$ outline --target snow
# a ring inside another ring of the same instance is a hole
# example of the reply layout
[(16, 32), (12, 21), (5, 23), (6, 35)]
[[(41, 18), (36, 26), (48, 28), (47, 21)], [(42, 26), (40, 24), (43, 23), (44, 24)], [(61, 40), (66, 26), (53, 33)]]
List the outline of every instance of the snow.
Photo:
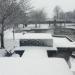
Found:
[(21, 39), (40, 39), (47, 40), (45, 39), (50, 40), (52, 41), (50, 41), (51, 43), (52, 45), (53, 43), (53, 47), (56, 47), (54, 48), (59, 47), (75, 47), (75, 42), (70, 42), (67, 38), (59, 37), (51, 37), (53, 36), (49, 33), (24, 33), (26, 34), (20, 33), (15, 33), (14, 36), (15, 39), (13, 39), (13, 31), (12, 33), (13, 29), (9, 29), (4, 32), (5, 36), (4, 35), (5, 41), (4, 45), (5, 43), (5, 48), (8, 50), (10, 50), (14, 48), (15, 47), (19, 47), (20, 46), (19, 41)]
[(75, 47), (75, 42), (70, 42), (67, 38), (59, 37), (53, 37), (53, 46), (60, 47)]
[[(43, 29), (45, 28), (48, 29), (49, 28), (49, 24), (40, 24), (42, 25), (38, 24), (37, 23), (37, 28), (41, 29), (39, 28)], [(35, 24), (31, 24), (27, 26), (27, 28), (31, 28), (31, 29), (35, 28)]]
[[(15, 33), (14, 36), (15, 39), (13, 39), (13, 32), (12, 33), (13, 29), (9, 29), (4, 32), (5, 35), (4, 38), (5, 38), (5, 43), (4, 44), (5, 44), (5, 47), (7, 50), (10, 50), (13, 49), (14, 47), (19, 47), (20, 45), (19, 41), (20, 41), (20, 39), (41, 39), (41, 40), (47, 40), (49, 44), (51, 44), (51, 46), (53, 46), (53, 40), (52, 37), (50, 33), (47, 33), (47, 34), (46, 33), (25, 33), (24, 35), (23, 33)], [(49, 40), (49, 41), (48, 40)]]
[(9, 38), (7, 37), (12, 38), (13, 38), (13, 29), (6, 29), (8, 30), (4, 31), (4, 39)]
[[(5, 57), (1, 58), (0, 59), (0, 74), (3, 75), (11, 75), (9, 74), (14, 75), (73, 75), (68, 66), (65, 60), (61, 58), (54, 58), (54, 57), (52, 58), (48, 58), (46, 50), (51, 48), (47, 47), (41, 47), (43, 48), (39, 47), (34, 48), (36, 47), (25, 47), (25, 49), (22, 47), (18, 48), (15, 48), (15, 50), (21, 49), (19, 50), (25, 50), (23, 56), (21, 58), (16, 55), (14, 55), (13, 56), (13, 57)], [(15, 57), (14, 59), (14, 56), (17, 56)]]
[(37, 57), (37, 59), (30, 57), (29, 58), (25, 57), (26, 58), (0, 58), (0, 74), (3, 75), (73, 75), (68, 66), (64, 59), (51, 58), (51, 59), (46, 58), (42, 59), (40, 58), (39, 60)]
[[(53, 43), (55, 47), (75, 47), (75, 42), (70, 42), (67, 38), (59, 37), (51, 37), (53, 36), (49, 33), (25, 33), (23, 36), (23, 33), (15, 33), (14, 36), (15, 36), (15, 40), (24, 39), (51, 39), (52, 40), (53, 38)], [(13, 41), (13, 35), (12, 30), (14, 29), (9, 29), (5, 31), (5, 40), (10, 39)]]
[(12, 51), (19, 50), (24, 50), (25, 51), (22, 57), (23, 59), (23, 57), (27, 57), (40, 58), (47, 58), (48, 57), (47, 54), (47, 50), (56, 50), (54, 51), (58, 50), (56, 48), (48, 47), (31, 47), (25, 46), (27, 47), (17, 47)]
[[(16, 40), (17, 39), (34, 39), (32, 38), (37, 39), (52, 39), (52, 37), (50, 33), (44, 34), (46, 33), (24, 33), (26, 34), (20, 33), (15, 33), (14, 35)], [(6, 35), (5, 38), (8, 39), (13, 39), (13, 33), (10, 33)]]
[[(21, 58), (16, 55), (13, 56), (14, 57), (9, 57), (8, 59), (8, 57), (2, 58), (0, 58), (0, 75), (73, 75), (68, 66), (65, 60), (60, 58), (48, 58), (47, 53), (46, 51), (49, 50), (57, 50), (56, 47), (61, 47), (59, 46), (64, 47), (64, 46), (66, 47), (71, 46), (71, 42), (70, 42), (65, 38), (59, 38), (53, 37), (49, 34), (42, 34), (44, 33), (34, 34), (28, 33), (24, 35), (22, 33), (20, 34), (15, 34), (16, 39), (24, 38), (28, 38), (29, 36), (29, 39), (35, 38), (35, 39), (39, 38), (38, 39), (42, 38), (40, 39), (53, 39), (54, 41), (54, 46), (52, 47), (28, 47), (30, 46), (26, 47), (17, 47), (12, 50), (23, 50), (25, 51), (22, 57)], [(13, 38), (12, 34), (13, 36), (12, 30), (9, 30), (5, 31), (5, 39), (12, 39), (13, 42)], [(10, 45), (11, 44), (14, 46), (13, 44), (15, 43), (8, 43), (8, 48)], [(16, 56), (15, 59), (14, 56), (15, 56)], [(36, 36), (33, 36), (34, 35)]]
[(71, 71), (75, 71), (75, 59), (71, 57), (70, 59), (71, 65)]
[(4, 56), (6, 52), (5, 49), (0, 49), (0, 57), (3, 57)]
[(14, 58), (19, 57), (21, 56), (18, 54), (13, 54), (12, 57), (16, 57)]

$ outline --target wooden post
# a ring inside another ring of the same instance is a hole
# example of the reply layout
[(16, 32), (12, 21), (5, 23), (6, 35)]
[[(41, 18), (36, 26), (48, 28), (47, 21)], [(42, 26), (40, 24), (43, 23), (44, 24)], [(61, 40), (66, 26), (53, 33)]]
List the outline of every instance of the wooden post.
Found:
[(41, 27), (39, 23), (39, 29)]
[(37, 24), (35, 24), (35, 28), (37, 28)]
[(24, 25), (23, 23), (23, 27), (24, 29)]
[(49, 22), (49, 28), (50, 26), (50, 20)]
[(27, 24), (25, 24), (25, 27), (27, 27)]

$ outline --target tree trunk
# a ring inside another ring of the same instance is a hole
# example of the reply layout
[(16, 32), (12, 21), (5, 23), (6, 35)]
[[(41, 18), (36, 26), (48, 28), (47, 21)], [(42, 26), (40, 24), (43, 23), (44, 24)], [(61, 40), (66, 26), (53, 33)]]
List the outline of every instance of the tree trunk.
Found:
[(2, 26), (1, 35), (1, 48), (4, 48), (4, 26), (2, 22)]
[(57, 28), (56, 20), (54, 20), (54, 29), (53, 27), (54, 31), (54, 34), (57, 34), (55, 33), (56, 31), (56, 26)]

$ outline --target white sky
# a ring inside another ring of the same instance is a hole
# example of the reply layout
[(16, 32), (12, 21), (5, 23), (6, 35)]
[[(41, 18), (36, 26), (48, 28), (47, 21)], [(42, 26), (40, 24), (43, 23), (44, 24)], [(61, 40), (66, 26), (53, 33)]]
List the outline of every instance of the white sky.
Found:
[(53, 13), (53, 10), (56, 5), (60, 6), (63, 10), (64, 11), (73, 11), (71, 10), (75, 9), (75, 0), (31, 0), (32, 2), (32, 6), (33, 4), (34, 8), (40, 9), (44, 8), (44, 9), (48, 14), (49, 17), (52, 17)]

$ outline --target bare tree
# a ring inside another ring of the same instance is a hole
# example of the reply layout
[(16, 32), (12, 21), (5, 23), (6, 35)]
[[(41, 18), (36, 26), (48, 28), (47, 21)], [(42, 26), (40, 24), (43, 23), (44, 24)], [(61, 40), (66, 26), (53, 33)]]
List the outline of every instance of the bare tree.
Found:
[(36, 23), (36, 27), (37, 27), (37, 23), (44, 21), (46, 21), (47, 17), (47, 16), (46, 12), (42, 9), (43, 10), (32, 10), (29, 16), (30, 16), (30, 21), (32, 21)]
[[(20, 19), (23, 17), (24, 18), (23, 16), (27, 15), (24, 13), (27, 13), (27, 11), (29, 8), (27, 4), (28, 1), (26, 0), (20, 0), (18, 4), (17, 1), (18, 0), (0, 0), (0, 18), (1, 28), (2, 26), (1, 31), (1, 48), (4, 48), (4, 29), (6, 25), (6, 23), (9, 24), (7, 22), (11, 23), (15, 22), (14, 23), (17, 22), (17, 24), (20, 20), (20, 22), (24, 19)], [(24, 4), (23, 5), (23, 3), (24, 3)], [(25, 5), (25, 3), (26, 3), (26, 4)], [(17, 21), (15, 21), (15, 20), (16, 20)]]
[(75, 12), (71, 11), (65, 12), (61, 11), (59, 15), (59, 19), (61, 20), (68, 21), (73, 21), (75, 17)]
[(61, 20), (65, 20), (65, 14), (62, 10), (59, 14), (59, 19)]
[(58, 20), (59, 19), (59, 15), (61, 11), (61, 8), (58, 6), (57, 5), (54, 9), (54, 19)]
[(33, 21), (39, 22), (40, 21), (45, 21), (47, 17), (47, 16), (46, 12), (42, 9), (43, 10), (32, 10), (30, 14), (30, 19)]

